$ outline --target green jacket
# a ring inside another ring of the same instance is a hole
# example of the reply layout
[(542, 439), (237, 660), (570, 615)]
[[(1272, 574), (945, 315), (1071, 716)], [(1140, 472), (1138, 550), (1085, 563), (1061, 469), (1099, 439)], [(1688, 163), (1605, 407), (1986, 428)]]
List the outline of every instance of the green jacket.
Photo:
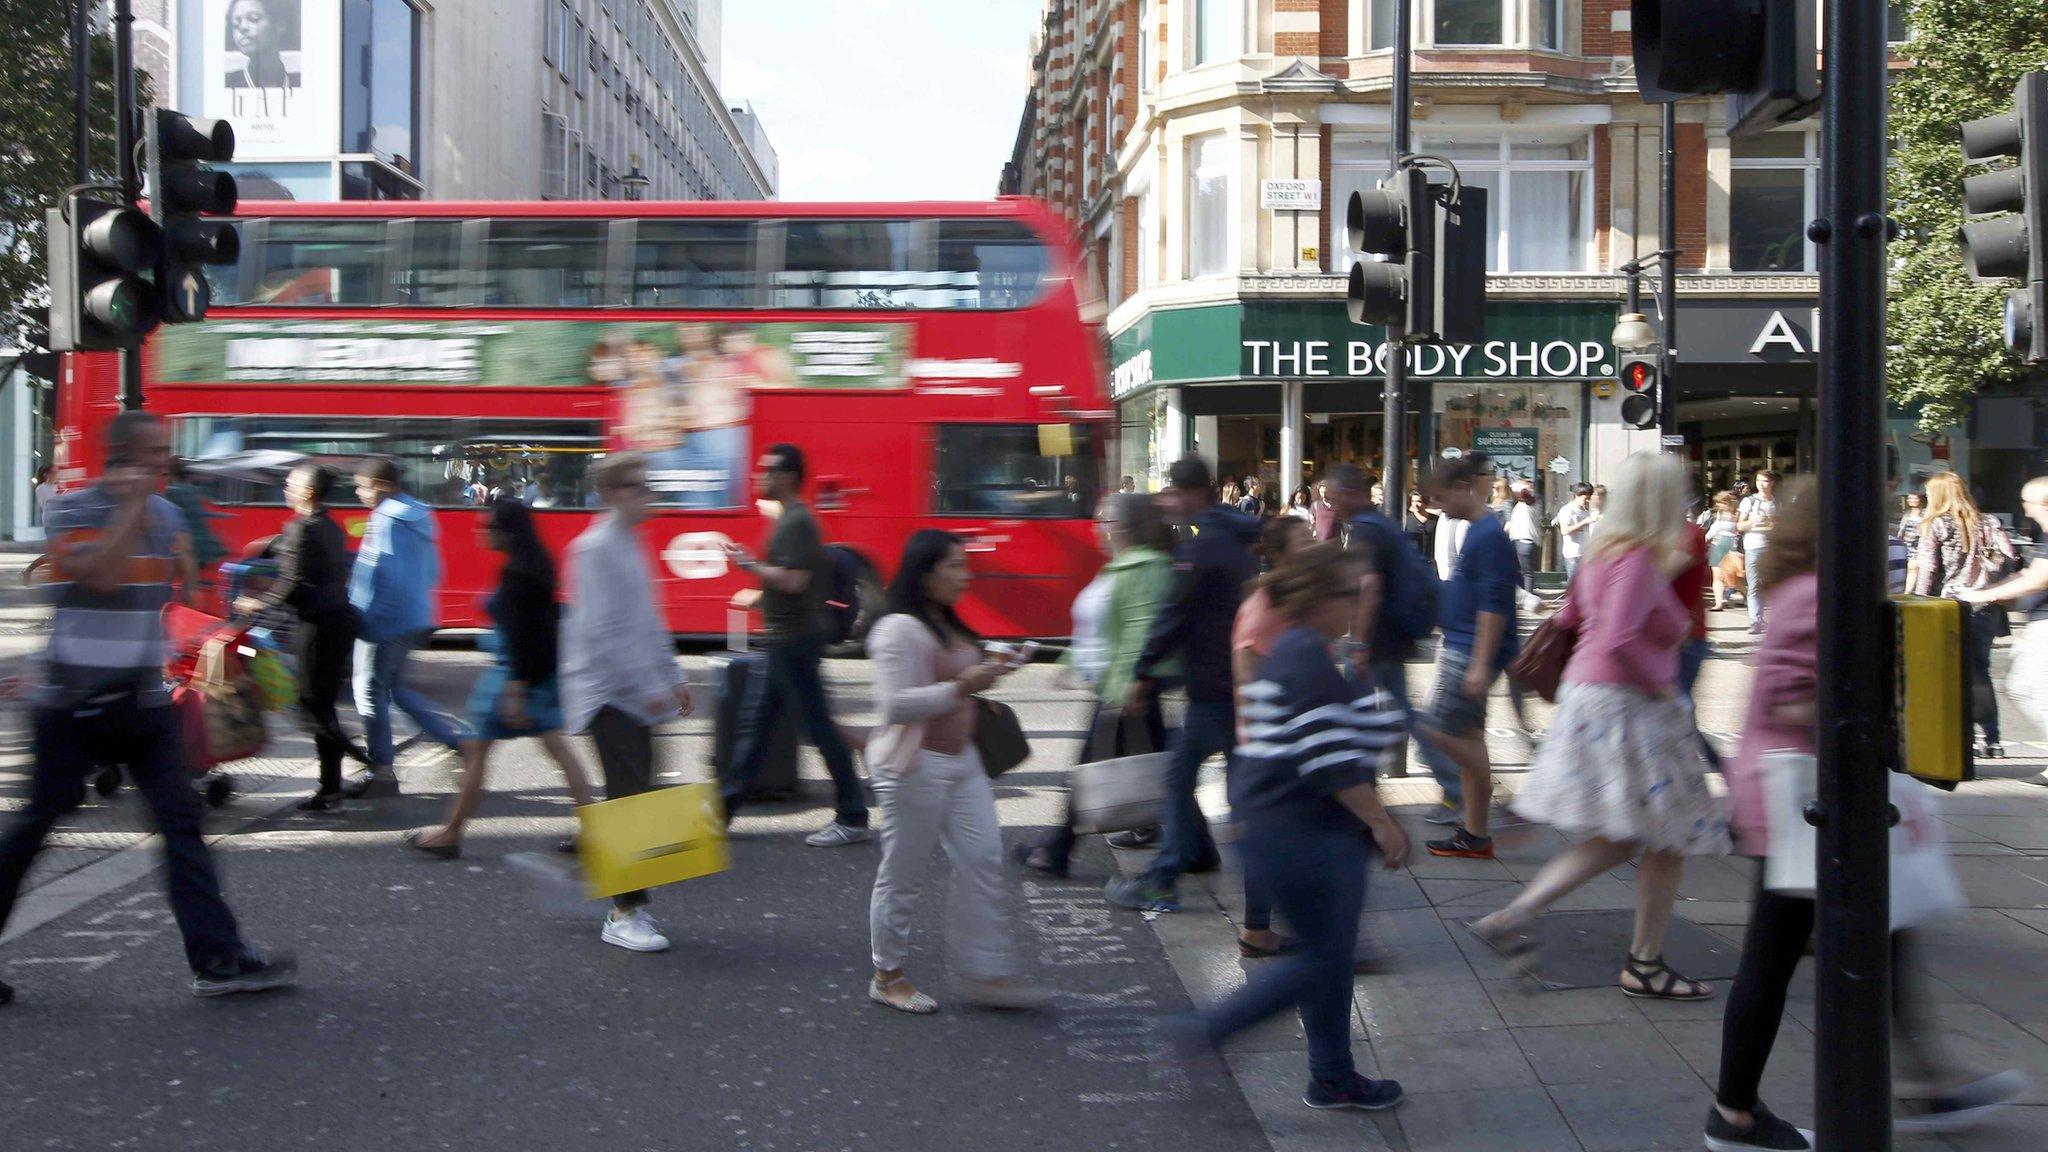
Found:
[[(1104, 632), (1106, 665), (1098, 684), (1098, 700), (1106, 705), (1119, 705), (1128, 693), (1134, 668), (1144, 647), (1154, 619), (1171, 594), (1174, 580), (1174, 561), (1170, 555), (1152, 548), (1131, 548), (1106, 564), (1104, 570), (1114, 574)], [(1162, 667), (1155, 671), (1161, 675), (1172, 675), (1178, 668)]]

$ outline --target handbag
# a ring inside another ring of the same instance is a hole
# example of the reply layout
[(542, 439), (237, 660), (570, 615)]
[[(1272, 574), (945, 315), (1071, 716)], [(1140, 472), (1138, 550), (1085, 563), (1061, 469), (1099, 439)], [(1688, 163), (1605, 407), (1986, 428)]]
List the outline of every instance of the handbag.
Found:
[(1577, 636), (1576, 625), (1563, 623), (1564, 610), (1560, 609), (1539, 624), (1508, 667), (1507, 672), (1512, 679), (1548, 702), (1556, 703), (1562, 677), (1575, 647)]
[(576, 808), (579, 825), (578, 849), (585, 876), (587, 895), (596, 899), (714, 874), (730, 868), (730, 854), (716, 784), (707, 782), (662, 788)]
[[(1159, 750), (1081, 764), (1074, 769), (1070, 790), (1071, 824), (1076, 834), (1108, 833), (1157, 826), (1164, 822), (1169, 792), (1171, 754)], [(1126, 715), (1121, 722), (1128, 726), (1126, 747), (1145, 745), (1143, 720)]]
[[(1945, 847), (1931, 788), (1907, 775), (1887, 772), (1890, 802), (1900, 817), (1889, 833), (1890, 921), (1893, 931), (1919, 926), (1964, 906), (1964, 894)], [(1765, 864), (1764, 886), (1771, 891), (1812, 898), (1817, 878), (1817, 830), (1805, 822), (1804, 808), (1818, 794), (1815, 758), (1806, 752), (1774, 751), (1762, 757), (1771, 848)]]
[(1031, 756), (1031, 747), (1014, 709), (1005, 703), (975, 696), (976, 724), (974, 743), (985, 772), (992, 779), (1017, 767)]

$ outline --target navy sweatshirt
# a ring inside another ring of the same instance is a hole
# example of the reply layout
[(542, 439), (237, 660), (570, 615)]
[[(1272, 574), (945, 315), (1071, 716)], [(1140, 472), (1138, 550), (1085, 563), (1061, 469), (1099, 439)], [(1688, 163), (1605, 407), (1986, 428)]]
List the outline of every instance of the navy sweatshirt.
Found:
[(1297, 626), (1286, 631), (1260, 666), (1258, 678), (1244, 689), (1245, 742), (1239, 746), (1227, 787), (1233, 815), (1363, 834), (1365, 826), (1335, 798), (1340, 790), (1374, 781), (1379, 767), (1405, 738), (1402, 714), (1383, 693), (1368, 686), (1360, 695), (1335, 668), (1327, 640), (1309, 628)]
[(1184, 530), (1175, 550), (1175, 579), (1173, 592), (1156, 617), (1134, 670), (1134, 680), (1154, 680), (1152, 669), (1177, 653), (1182, 656), (1189, 700), (1228, 704), (1235, 698), (1230, 655), (1231, 631), (1248, 583), (1258, 575), (1258, 562), (1249, 548), (1261, 529), (1258, 520), (1217, 504), (1198, 515), (1189, 530)]

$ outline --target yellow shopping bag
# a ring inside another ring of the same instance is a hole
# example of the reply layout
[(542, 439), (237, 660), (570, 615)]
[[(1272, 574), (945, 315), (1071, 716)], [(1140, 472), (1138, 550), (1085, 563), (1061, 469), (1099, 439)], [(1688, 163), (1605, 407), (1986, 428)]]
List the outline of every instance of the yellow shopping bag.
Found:
[(728, 869), (730, 858), (717, 789), (713, 783), (693, 783), (578, 807), (580, 853), (589, 896), (595, 899), (705, 876)]

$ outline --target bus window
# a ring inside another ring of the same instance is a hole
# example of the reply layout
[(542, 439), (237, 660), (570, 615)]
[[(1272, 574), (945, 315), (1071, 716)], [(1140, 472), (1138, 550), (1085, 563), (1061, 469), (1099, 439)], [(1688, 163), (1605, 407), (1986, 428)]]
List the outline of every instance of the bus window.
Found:
[(486, 306), (547, 308), (564, 307), (598, 307), (603, 301), (607, 262), (607, 225), (606, 221), (491, 219), (483, 246), (483, 296), (480, 302)]
[(268, 219), (261, 230), (245, 230), (245, 237), (258, 240), (255, 253), (244, 253), (243, 262), (254, 260), (257, 279), (249, 298), (238, 303), (272, 306), (375, 306), (382, 303), (383, 257), (386, 250), (386, 221), (371, 219), (317, 219), (282, 217)]
[(632, 305), (652, 307), (742, 308), (754, 305), (755, 266), (754, 224), (748, 221), (651, 219), (637, 221), (632, 262)]
[(393, 269), (392, 297), (394, 302), (410, 306), (439, 307), (472, 304), (474, 296), (464, 270), (463, 221), (448, 219), (415, 219), (410, 222), (409, 256), (404, 265)]
[(581, 509), (596, 504), (588, 467), (605, 449), (601, 422), (574, 420), (385, 419), (297, 417), (184, 417), (177, 422), (175, 445), (208, 497), (220, 505), (281, 504), (284, 476), (301, 460), (316, 459), (349, 474), (367, 456), (388, 456), (399, 463), (406, 491), (435, 507), (475, 507), (500, 494), (512, 494), (535, 508)]
[(1092, 518), (1099, 490), (1094, 450), (1085, 425), (942, 425), (937, 432), (936, 510), (943, 514), (1064, 519)]
[(782, 267), (774, 276), (773, 308), (900, 309), (921, 306), (925, 276), (913, 269), (912, 226), (908, 220), (786, 220)]
[(1020, 221), (991, 219), (985, 220), (946, 220), (938, 222), (934, 270), (938, 278), (950, 285), (949, 300), (942, 306), (973, 309), (1013, 309), (1028, 306), (1038, 298), (1048, 266), (1046, 246)]

